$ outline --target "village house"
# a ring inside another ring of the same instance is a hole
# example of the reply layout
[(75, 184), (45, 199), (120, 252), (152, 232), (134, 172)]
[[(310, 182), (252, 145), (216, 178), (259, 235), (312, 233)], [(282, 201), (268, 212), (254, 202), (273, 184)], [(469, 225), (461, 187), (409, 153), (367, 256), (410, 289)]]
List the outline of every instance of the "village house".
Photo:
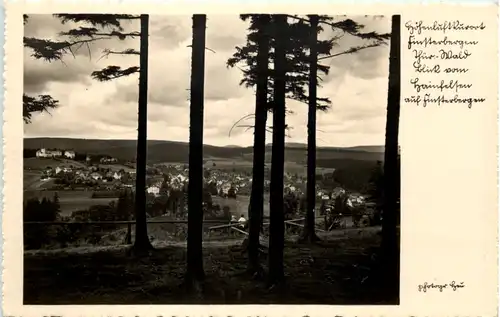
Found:
[(84, 176), (88, 175), (88, 172), (83, 170), (77, 170), (75, 173), (76, 176)]
[(73, 171), (71, 167), (63, 167), (63, 172), (66, 173), (71, 173)]
[(94, 179), (95, 180), (102, 180), (102, 175), (100, 173), (94, 172), (90, 174), (90, 177)]
[(109, 178), (113, 178), (113, 174), (114, 175), (112, 171), (109, 171), (105, 173), (104, 177)]
[(332, 192), (331, 196), (333, 196), (330, 198), (335, 199), (337, 196), (345, 194), (346, 192), (343, 188), (339, 187), (336, 187)]
[(353, 193), (354, 194), (350, 194), (348, 200), (350, 204), (354, 206), (356, 205), (360, 205), (365, 203), (365, 199), (361, 194)]
[(155, 196), (159, 196), (160, 191), (160, 187), (156, 186), (158, 185), (154, 185), (147, 188), (147, 193), (152, 194)]
[(62, 152), (59, 150), (51, 150), (43, 148), (42, 148), (36, 152), (36, 157), (39, 158), (49, 158), (60, 157), (62, 156)]
[(229, 191), (231, 187), (231, 184), (227, 183), (223, 183), (221, 187), (221, 191), (224, 195), (228, 195)]
[(50, 167), (48, 167), (42, 171), (41, 179), (45, 179), (50, 177), (54, 175), (54, 171), (52, 167), (48, 166)]
[(64, 154), (65, 157), (69, 159), (75, 159), (76, 154), (75, 153), (74, 151), (65, 151)]
[(122, 178), (122, 174), (117, 172), (114, 172), (113, 176), (112, 177), (116, 180), (120, 180)]
[(75, 172), (76, 178), (74, 179), (78, 182), (81, 182), (89, 180), (89, 173), (90, 172), (86, 171), (79, 170)]

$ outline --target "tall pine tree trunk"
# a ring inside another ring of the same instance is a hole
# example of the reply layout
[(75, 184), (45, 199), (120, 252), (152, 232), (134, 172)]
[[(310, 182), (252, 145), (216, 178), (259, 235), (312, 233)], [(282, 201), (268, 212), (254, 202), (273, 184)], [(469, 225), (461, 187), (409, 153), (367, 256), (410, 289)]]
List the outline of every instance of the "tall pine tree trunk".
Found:
[(203, 198), (203, 143), (204, 89), (206, 16), (204, 15), (194, 14), (193, 20), (192, 57), (190, 97), (190, 126), (189, 155), (189, 173), (188, 196), (188, 226), (187, 249), (187, 269), (186, 280), (190, 286), (204, 279), (202, 245), (203, 221), (203, 210), (202, 206)]
[(279, 284), (283, 281), (284, 275), (283, 255), (284, 247), (284, 199), (283, 195), (284, 187), (284, 182), (283, 178), (284, 172), (285, 129), (285, 86), (286, 64), (287, 16), (280, 14), (273, 17), (276, 28), (275, 65), (274, 91), (273, 128), (272, 156), (271, 165), (270, 206), (270, 227), (269, 250), (269, 285)]
[(394, 15), (392, 18), (392, 29), (390, 49), (389, 83), (386, 128), (384, 172), (384, 196), (383, 211), (382, 234), (382, 247), (385, 263), (384, 262), (386, 284), (390, 291), (399, 294), (399, 240), (397, 227), (398, 211), (398, 198), (399, 194), (398, 183), (398, 158), (399, 150), (398, 141), (399, 127), (400, 105), (400, 74), (401, 70), (400, 63), (400, 15)]
[(249, 233), (248, 256), (249, 257), (248, 270), (251, 273), (255, 273), (260, 272), (259, 257), (259, 238), (263, 216), (264, 200), (265, 151), (266, 128), (267, 116), (268, 74), (269, 42), (268, 31), (270, 20), (270, 15), (258, 15), (258, 20), (259, 34), (257, 60), (257, 77), (256, 94), (255, 117), (253, 165), (252, 186), (251, 191), (249, 217)]
[(152, 248), (147, 232), (146, 201), (146, 174), (147, 152), (147, 114), (148, 74), (148, 39), (149, 33), (148, 29), (149, 23), (149, 15), (141, 15), (140, 20), (141, 25), (140, 46), (140, 64), (138, 114), (138, 134), (137, 147), (136, 170), (135, 212), (136, 222), (136, 231), (134, 245), (134, 251), (145, 251)]
[(318, 29), (319, 17), (316, 15), (309, 16), (310, 24), (310, 35), (309, 44), (310, 50), (309, 65), (310, 63), (309, 80), (308, 121), (307, 171), (307, 207), (306, 220), (303, 235), (301, 241), (314, 242), (319, 240), (315, 232), (315, 202), (316, 192), (315, 188), (316, 180), (316, 117), (317, 85), (317, 68), (318, 56), (317, 47), (318, 35), (317, 31)]

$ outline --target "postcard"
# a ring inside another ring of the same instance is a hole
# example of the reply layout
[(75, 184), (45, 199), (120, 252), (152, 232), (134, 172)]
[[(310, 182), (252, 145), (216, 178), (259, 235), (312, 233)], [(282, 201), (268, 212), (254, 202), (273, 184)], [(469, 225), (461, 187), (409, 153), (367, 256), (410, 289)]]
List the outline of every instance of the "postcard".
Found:
[(180, 5), (42, 1), (6, 4), (3, 203), (3, 315), (13, 316), (497, 316), (497, 266), (498, 18), (496, 5), (311, 5), (210, 4)]

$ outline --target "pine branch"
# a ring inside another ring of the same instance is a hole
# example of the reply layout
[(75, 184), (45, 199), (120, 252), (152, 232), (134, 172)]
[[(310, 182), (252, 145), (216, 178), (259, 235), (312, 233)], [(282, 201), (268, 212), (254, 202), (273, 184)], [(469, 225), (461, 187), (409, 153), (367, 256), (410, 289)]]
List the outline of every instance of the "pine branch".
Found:
[[(285, 124), (285, 137), (291, 138), (291, 134), (290, 136), (289, 131), (293, 129), (292, 127), (291, 127), (287, 124)], [(273, 126), (268, 126), (267, 128), (266, 126), (266, 131), (270, 133), (272, 133), (273, 129)]]
[(140, 15), (114, 14), (53, 14), (56, 18), (60, 19), (62, 24), (65, 24), (69, 22), (80, 23), (82, 22), (90, 24), (94, 26), (98, 26), (102, 28), (114, 28), (119, 31), (123, 31), (123, 27), (121, 25), (122, 20), (133, 20), (140, 19)]
[[(252, 113), (244, 116), (237, 120), (232, 126), (229, 131), (228, 136), (231, 137), (231, 132), (236, 128), (240, 128), (244, 127), (248, 128), (245, 131), (245, 132), (255, 127), (252, 125), (242, 125), (240, 124), (241, 122), (246, 120), (255, 118), (255, 114), (253, 113)], [(289, 115), (294, 113), (292, 110), (286, 109), (285, 110), (286, 114)], [(286, 130), (293, 129), (287, 125), (285, 127)]]
[(103, 58), (108, 58), (110, 54), (111, 55), (140, 55), (140, 52), (134, 49), (130, 48), (122, 51), (113, 51), (109, 49), (105, 49), (103, 50), (103, 54), (99, 59), (99, 60)]
[(32, 113), (37, 112), (46, 112), (50, 114), (49, 110), (57, 108), (59, 105), (59, 101), (54, 99), (48, 95), (40, 95), (37, 97), (33, 97), (23, 94), (23, 119), (26, 124), (31, 123)]
[[(244, 128), (246, 128), (244, 132), (246, 132), (250, 130), (255, 128), (255, 126), (253, 125), (239, 125), (235, 127)], [(292, 128), (287, 125), (285, 125), (285, 136), (290, 138), (291, 136), (292, 135), (286, 133), (293, 129)], [(273, 127), (271, 126), (266, 126), (266, 132), (271, 133), (272, 133)]]
[(374, 40), (386, 42), (384, 41), (390, 39), (390, 33), (379, 34), (375, 32), (370, 32), (366, 33), (357, 33), (356, 36), (362, 39), (369, 40)]
[(376, 44), (371, 44), (363, 46), (354, 47), (347, 50), (346, 51), (330, 55), (321, 57), (318, 57), (318, 61), (343, 55), (355, 53), (361, 50), (369, 48), (378, 47), (384, 44), (380, 43), (374, 43)]
[(108, 38), (94, 38), (85, 40), (71, 41), (73, 42), (63, 41), (54, 41), (50, 40), (33, 38), (29, 37), (23, 37), (23, 43), (25, 47), (29, 48), (34, 52), (30, 55), (36, 59), (41, 59), (50, 62), (57, 60), (62, 61), (63, 56), (69, 53), (75, 56), (73, 49), (74, 46), (78, 46), (75, 51), (79, 49), (82, 45), (91, 43), (95, 41), (102, 40)]
[(205, 49), (214, 53), (216, 53), (214, 50), (207, 47), (205, 47)]
[(140, 36), (140, 32), (135, 31), (135, 32), (124, 33), (119, 31), (113, 30), (109, 32), (100, 32), (97, 28), (89, 27), (80, 27), (78, 28), (69, 30), (69, 31), (62, 32), (58, 33), (62, 36), (68, 36), (73, 39), (85, 37), (91, 38), (100, 37), (117, 38), (121, 40), (124, 40), (128, 38), (135, 38)]
[[(62, 24), (70, 22), (81, 23), (87, 23), (94, 27), (79, 27), (59, 34), (62, 36), (68, 36), (73, 41), (56, 41), (24, 37), (24, 46), (33, 50), (32, 57), (45, 60), (50, 62), (56, 60), (62, 61), (63, 55), (70, 53), (74, 56), (73, 50), (77, 50), (85, 45), (90, 52), (90, 48), (89, 44), (94, 41), (108, 39), (117, 38), (123, 40), (140, 36), (140, 32), (130, 32), (124, 33), (121, 24), (122, 20), (127, 20), (138, 19), (139, 16), (119, 14), (54, 14), (56, 18), (60, 19)], [(97, 27), (112, 29), (108, 32), (100, 31)], [(28, 15), (23, 15), (25, 24), (28, 19)]]
[(255, 114), (248, 114), (244, 116), (236, 121), (232, 126), (229, 131), (228, 135), (230, 138), (231, 134), (231, 133), (235, 127), (237, 127), (240, 122), (255, 117)]
[[(214, 50), (207, 47), (205, 47), (205, 50), (211, 51), (212, 53), (216, 53)], [(188, 45), (185, 47), (192, 48), (192, 45)]]
[(139, 67), (135, 66), (129, 67), (125, 69), (121, 69), (121, 67), (119, 66), (109, 66), (99, 71), (96, 71), (92, 72), (91, 76), (95, 79), (102, 82), (104, 81), (108, 81), (123, 77), (125, 77), (139, 72)]
[[(304, 21), (299, 21), (299, 23), (290, 24), (288, 30), (289, 44), (286, 48), (286, 98), (299, 101), (303, 103), (307, 103), (307, 96), (305, 88), (308, 82), (309, 66), (307, 62), (308, 58), (308, 44), (307, 40), (310, 32), (310, 26)], [(256, 58), (258, 47), (259, 32), (266, 32), (270, 35), (275, 31), (269, 29), (259, 30), (257, 21), (262, 15), (243, 15), (239, 17), (243, 20), (250, 20), (249, 32), (247, 35), (246, 45), (242, 47), (236, 47), (236, 50), (232, 57), (227, 60), (226, 65), (229, 68), (238, 68), (243, 74), (240, 84), (248, 88), (255, 87), (257, 79), (256, 69), (257, 63)], [(343, 34), (326, 41), (318, 41), (318, 51), (320, 55), (329, 55), (337, 40), (343, 36)], [(331, 106), (331, 102), (326, 98), (318, 99), (318, 111), (325, 111)], [(274, 86), (273, 78), (274, 76), (274, 69), (268, 69), (268, 88), (271, 93)], [(276, 58), (273, 49), (274, 41), (271, 35), (269, 56), (270, 64)], [(329, 74), (330, 66), (318, 64), (318, 72), (325, 75)], [(271, 99), (268, 103), (270, 111), (274, 107)], [(333, 18), (323, 16), (322, 19), (327, 22)], [(318, 33), (321, 29), (322, 28), (318, 28)]]
[[(390, 39), (390, 34), (387, 33), (383, 34), (379, 34), (375, 32), (362, 33), (360, 32), (365, 26), (356, 22), (351, 19), (346, 19), (341, 21), (335, 22), (330, 22), (331, 18), (324, 16), (320, 16), (319, 23), (325, 24), (330, 26), (334, 30), (340, 30), (351, 35), (367, 40), (373, 40), (382, 41)], [(309, 20), (295, 15), (289, 15), (287, 16), (296, 19), (300, 21), (309, 23)]]

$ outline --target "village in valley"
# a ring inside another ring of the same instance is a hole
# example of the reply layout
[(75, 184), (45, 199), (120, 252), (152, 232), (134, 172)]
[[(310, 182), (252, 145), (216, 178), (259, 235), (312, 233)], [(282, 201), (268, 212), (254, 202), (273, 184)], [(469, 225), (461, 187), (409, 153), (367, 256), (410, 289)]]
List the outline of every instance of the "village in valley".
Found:
[[(29, 200), (50, 199), (58, 198), (59, 218), (66, 221), (133, 220), (134, 214), (132, 205), (125, 214), (114, 211), (124, 205), (119, 202), (127, 192), (130, 198), (135, 190), (136, 173), (135, 163), (108, 155), (81, 154), (69, 149), (53, 149), (42, 148), (34, 150), (25, 150), (25, 206)], [(217, 165), (218, 160), (204, 160), (204, 193), (205, 219), (247, 219), (252, 180), (251, 169), (245, 168), (241, 164)], [(169, 163), (148, 164), (146, 169), (147, 215), (149, 219), (187, 219), (188, 164), (182, 163)], [(337, 197), (343, 197), (346, 208), (364, 210), (359, 218), (363, 218), (365, 227), (373, 220), (374, 203), (358, 192), (347, 190), (333, 180), (335, 169), (318, 169), (319, 182), (316, 187), (316, 203), (321, 216), (333, 213)], [(284, 194), (286, 199), (285, 208), (287, 219), (300, 218), (305, 216), (304, 204), (306, 184), (306, 176), (302, 173), (287, 171), (284, 176)], [(99, 236), (109, 235), (107, 229), (98, 234), (93, 234), (92, 243), (109, 243), (109, 241), (101, 242)], [(268, 169), (264, 183), (265, 198), (268, 202), (270, 184)], [(352, 212), (344, 211), (344, 225), (353, 226)], [(318, 220), (327, 228), (333, 225), (333, 219), (325, 220)], [(91, 244), (88, 238), (74, 240), (79, 245)], [(61, 244), (49, 239), (46, 243), (55, 247)], [(265, 204), (265, 217), (269, 215), (268, 204)], [(342, 226), (341, 217), (335, 225)], [(154, 239), (154, 229), (150, 235)], [(24, 211), (29, 215), (30, 211)]]

